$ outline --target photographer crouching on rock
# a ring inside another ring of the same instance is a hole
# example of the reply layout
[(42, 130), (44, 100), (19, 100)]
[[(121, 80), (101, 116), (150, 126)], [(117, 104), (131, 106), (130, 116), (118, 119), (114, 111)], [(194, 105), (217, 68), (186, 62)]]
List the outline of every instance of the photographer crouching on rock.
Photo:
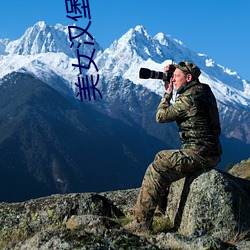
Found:
[[(209, 86), (199, 81), (201, 71), (195, 64), (188, 62), (182, 62), (178, 64), (172, 64), (164, 68), (166, 73), (152, 71), (142, 68), (140, 74), (140, 78), (161, 78), (164, 82), (166, 91), (158, 107), (156, 114), (156, 121), (159, 123), (166, 123), (176, 121), (179, 128), (179, 133), (182, 144), (181, 150), (164, 150), (157, 153), (154, 160), (149, 166), (146, 171), (138, 197), (134, 212), (135, 217), (134, 221), (126, 225), (125, 229), (132, 232), (148, 232), (152, 231), (152, 224), (153, 218), (157, 205), (161, 203), (171, 183), (204, 168), (213, 168), (220, 162), (220, 158), (222, 151), (219, 138), (221, 129), (216, 101), (214, 96)], [(173, 87), (177, 90), (175, 102), (171, 105), (170, 101), (172, 97)]]

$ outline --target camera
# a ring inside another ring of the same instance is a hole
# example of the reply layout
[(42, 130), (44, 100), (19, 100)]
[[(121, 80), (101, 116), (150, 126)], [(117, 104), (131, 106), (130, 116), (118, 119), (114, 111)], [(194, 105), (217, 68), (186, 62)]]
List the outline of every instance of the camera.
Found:
[(169, 70), (166, 72), (162, 72), (151, 70), (147, 68), (140, 68), (139, 75), (140, 78), (143, 79), (150, 79), (148, 78), (155, 79), (160, 79), (169, 81), (173, 74), (175, 69), (175, 67), (172, 63), (169, 67)]

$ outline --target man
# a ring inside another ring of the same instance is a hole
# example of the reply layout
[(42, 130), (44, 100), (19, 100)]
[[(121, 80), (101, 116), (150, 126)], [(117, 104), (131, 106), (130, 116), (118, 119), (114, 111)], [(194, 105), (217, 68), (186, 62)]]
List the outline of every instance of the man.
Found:
[[(161, 201), (171, 183), (188, 175), (192, 174), (199, 169), (215, 167), (219, 162), (222, 151), (219, 138), (220, 134), (220, 126), (218, 110), (215, 98), (209, 86), (200, 82), (198, 78), (201, 72), (199, 68), (194, 64), (189, 62), (182, 62), (175, 66), (175, 70), (173, 76), (168, 83), (165, 79), (165, 87), (166, 91), (158, 107), (156, 115), (156, 121), (160, 123), (164, 123), (176, 121), (179, 128), (179, 133), (182, 144), (181, 150), (164, 150), (156, 154), (155, 158), (146, 171), (134, 211), (135, 220), (129, 224), (124, 228), (131, 231), (147, 231), (152, 230), (152, 222), (154, 213), (157, 206)], [(170, 102), (173, 90), (173, 85), (177, 92), (175, 101), (171, 106)], [(167, 72), (172, 65), (165, 67), (165, 71)]]

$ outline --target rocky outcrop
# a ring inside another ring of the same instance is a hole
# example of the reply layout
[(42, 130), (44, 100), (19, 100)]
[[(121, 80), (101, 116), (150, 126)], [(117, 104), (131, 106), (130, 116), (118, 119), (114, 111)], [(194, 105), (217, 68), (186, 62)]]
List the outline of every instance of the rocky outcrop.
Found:
[(167, 215), (179, 230), (179, 232), (185, 235), (203, 235), (209, 233), (209, 234), (220, 238), (223, 240), (228, 240), (234, 236), (250, 229), (250, 219), (249, 215), (250, 207), (250, 182), (244, 179), (236, 178), (229, 174), (215, 170), (204, 172), (197, 172), (193, 177), (180, 180), (172, 184), (170, 188), (168, 199)]
[[(161, 219), (168, 219), (171, 223), (172, 227), (167, 230), (163, 226), (162, 230), (157, 230), (151, 235), (135, 235), (124, 230), (122, 226), (131, 215), (139, 189), (128, 190), (100, 193), (91, 193), (56, 195), (20, 203), (0, 203), (0, 249), (123, 249), (229, 249), (249, 249), (250, 245), (249, 237), (250, 223), (249, 213), (250, 209), (250, 181), (235, 177), (227, 173), (216, 170), (197, 172), (194, 176), (177, 181), (171, 185), (167, 200), (166, 216)], [(159, 217), (155, 217), (154, 230), (159, 221)]]
[(229, 171), (229, 173), (237, 177), (243, 178), (249, 180), (250, 180), (250, 157), (249, 159), (243, 160), (239, 163), (233, 166)]

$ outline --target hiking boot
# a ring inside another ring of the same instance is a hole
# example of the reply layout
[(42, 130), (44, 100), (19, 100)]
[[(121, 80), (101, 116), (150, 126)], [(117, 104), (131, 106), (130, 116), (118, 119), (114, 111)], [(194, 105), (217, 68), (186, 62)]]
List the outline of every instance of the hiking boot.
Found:
[(130, 232), (149, 233), (148, 234), (152, 233), (152, 227), (151, 223), (147, 222), (144, 221), (140, 222), (139, 221), (135, 219), (135, 220), (128, 224), (124, 226), (124, 229)]

